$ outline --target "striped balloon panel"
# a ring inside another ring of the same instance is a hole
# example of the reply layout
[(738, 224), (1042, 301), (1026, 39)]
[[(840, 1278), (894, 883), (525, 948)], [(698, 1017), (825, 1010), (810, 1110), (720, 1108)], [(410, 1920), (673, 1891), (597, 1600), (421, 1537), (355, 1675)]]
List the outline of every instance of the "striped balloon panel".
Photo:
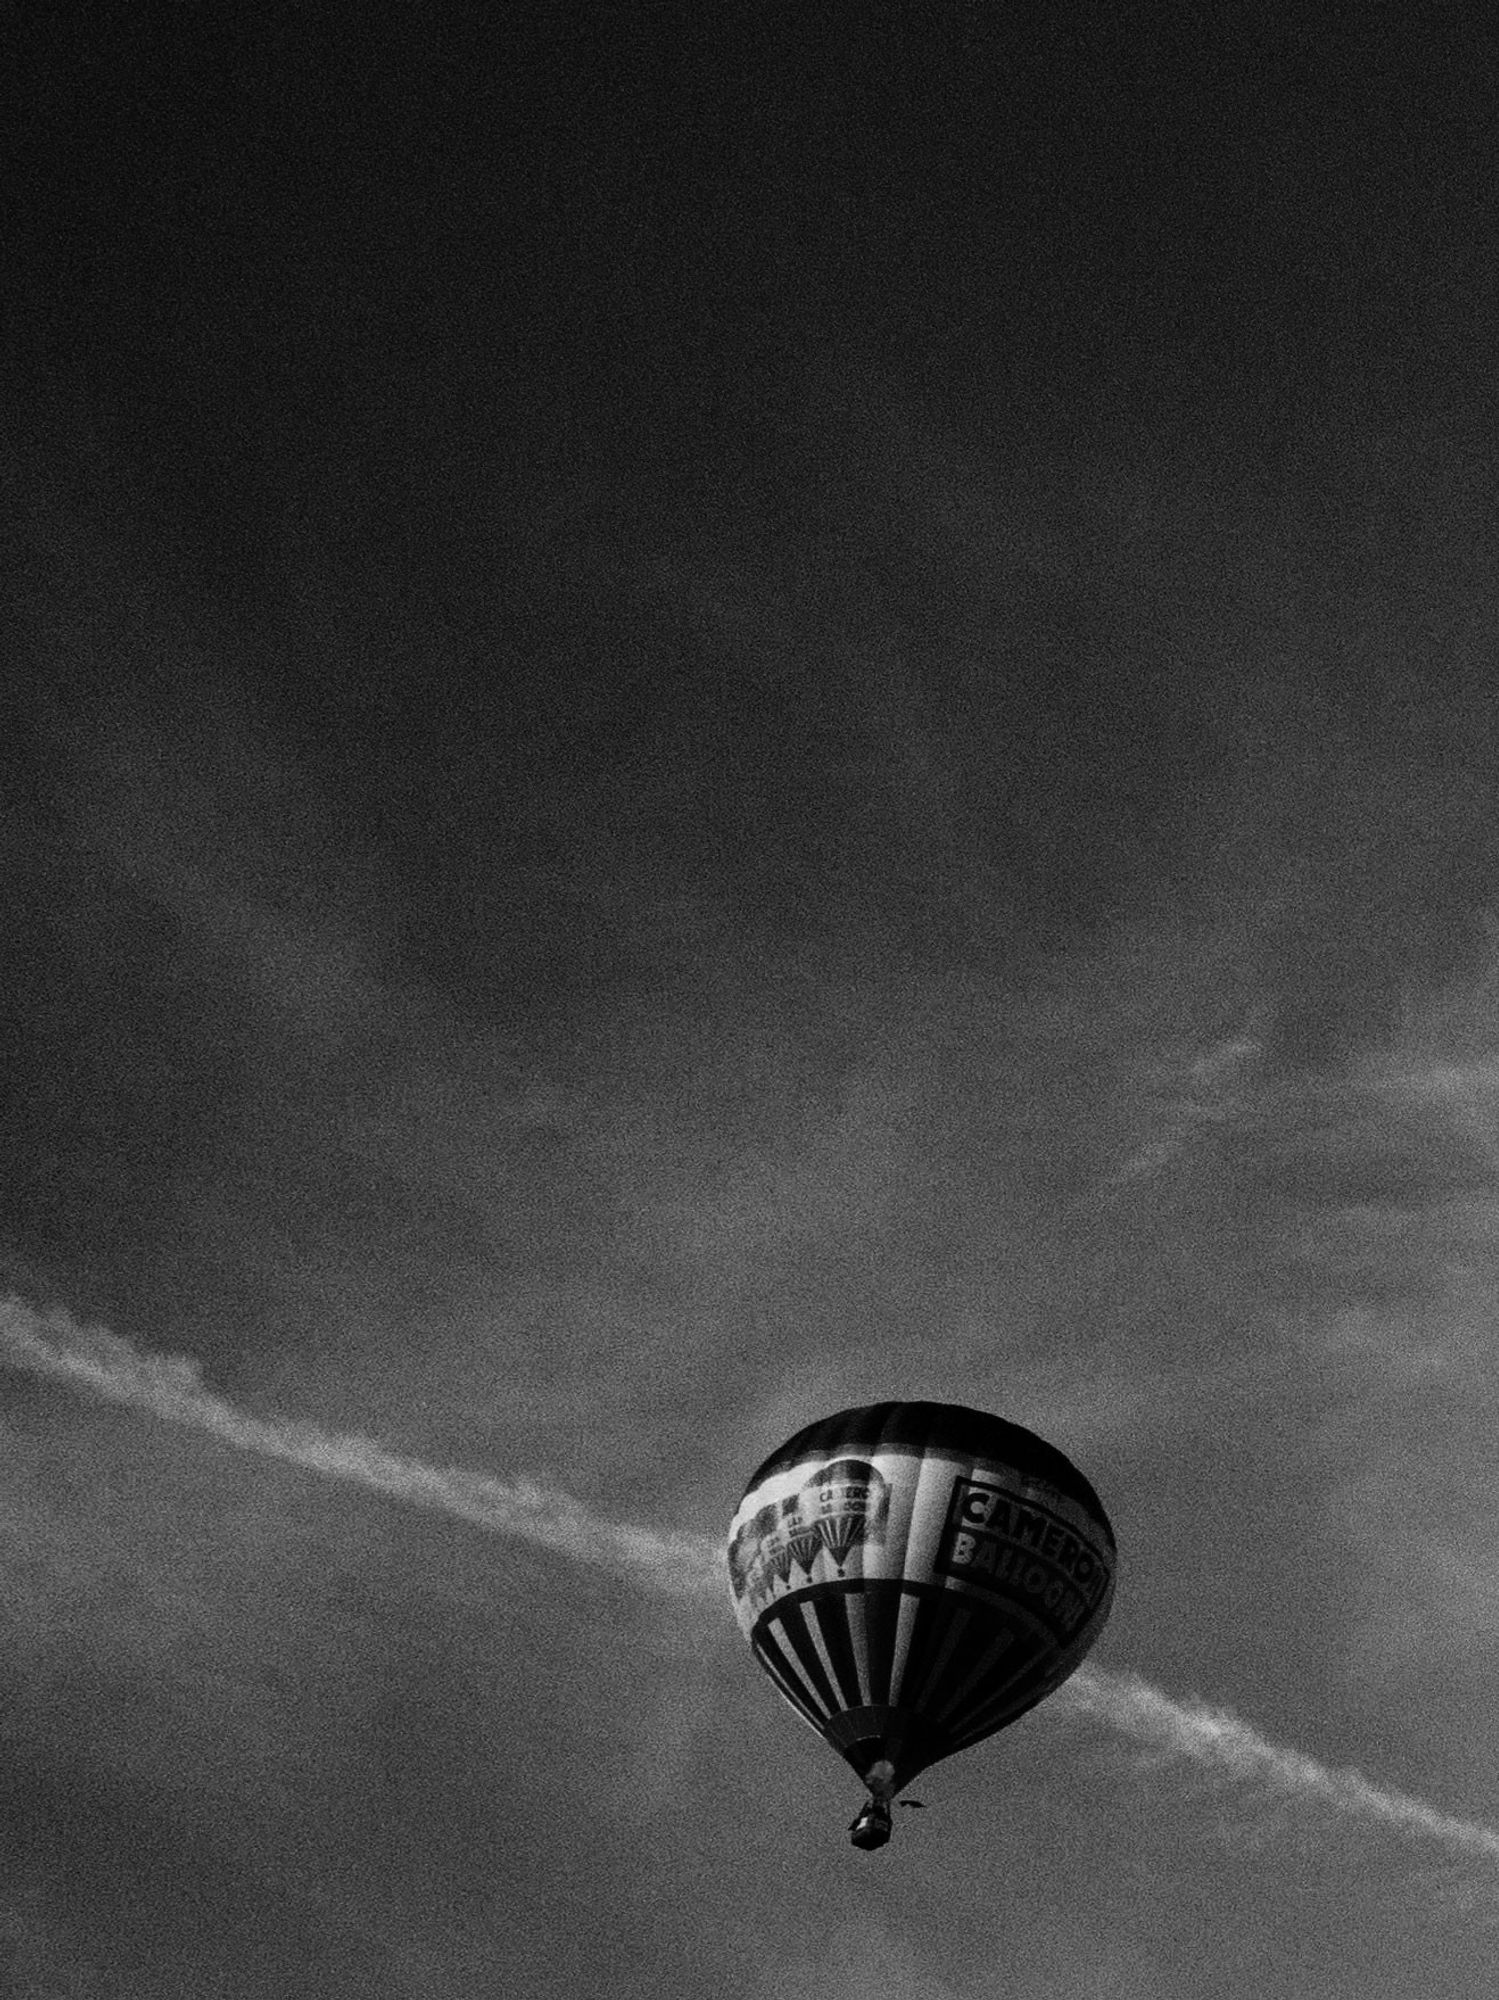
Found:
[[(857, 1711), (902, 1719), (928, 1742), (924, 1763), (997, 1730), (1046, 1692), (1058, 1659), (1049, 1633), (999, 1617), (968, 1595), (929, 1584), (877, 1582), (806, 1590), (771, 1607), (757, 1624), (752, 1646), (769, 1676), (797, 1713), (821, 1734), (837, 1717)], [(882, 1735), (890, 1723), (871, 1723), (865, 1734)]]

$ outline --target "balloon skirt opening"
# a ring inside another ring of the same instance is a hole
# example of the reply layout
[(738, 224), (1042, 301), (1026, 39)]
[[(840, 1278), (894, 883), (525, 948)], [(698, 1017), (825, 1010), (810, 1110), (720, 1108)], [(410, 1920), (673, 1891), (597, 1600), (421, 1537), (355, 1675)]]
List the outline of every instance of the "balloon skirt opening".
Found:
[(821, 1730), (828, 1743), (839, 1752), (869, 1788), (873, 1798), (889, 1802), (923, 1770), (946, 1753), (943, 1747), (912, 1711), (891, 1704), (844, 1711), (829, 1718)]

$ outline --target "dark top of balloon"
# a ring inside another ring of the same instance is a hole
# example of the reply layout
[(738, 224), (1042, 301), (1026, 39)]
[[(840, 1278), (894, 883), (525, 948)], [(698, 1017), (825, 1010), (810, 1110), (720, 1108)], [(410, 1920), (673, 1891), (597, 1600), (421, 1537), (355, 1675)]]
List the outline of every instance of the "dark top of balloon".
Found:
[(958, 1405), (924, 1402), (888, 1402), (848, 1409), (811, 1423), (779, 1447), (762, 1463), (748, 1483), (747, 1492), (771, 1474), (811, 1458), (852, 1454), (871, 1455), (883, 1448), (905, 1448), (937, 1453), (947, 1451), (958, 1457), (991, 1457), (1013, 1468), (1017, 1473), (1043, 1480), (1084, 1507), (1113, 1542), (1113, 1530), (1101, 1502), (1090, 1482), (1057, 1447), (1025, 1428), (990, 1413)]

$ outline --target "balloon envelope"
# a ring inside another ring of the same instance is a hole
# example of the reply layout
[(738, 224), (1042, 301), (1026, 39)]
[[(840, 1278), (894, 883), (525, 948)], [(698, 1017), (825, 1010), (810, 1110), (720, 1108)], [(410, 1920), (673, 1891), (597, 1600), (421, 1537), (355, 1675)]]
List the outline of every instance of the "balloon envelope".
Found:
[(735, 1614), (760, 1663), (795, 1711), (887, 1798), (931, 1764), (1004, 1727), (1059, 1686), (1077, 1667), (1103, 1627), (1111, 1606), (1117, 1561), (1113, 1532), (1098, 1495), (1063, 1453), (1026, 1429), (984, 1412), (942, 1403), (885, 1403), (847, 1410), (807, 1427), (768, 1457), (752, 1477), (731, 1527), (727, 1558)]

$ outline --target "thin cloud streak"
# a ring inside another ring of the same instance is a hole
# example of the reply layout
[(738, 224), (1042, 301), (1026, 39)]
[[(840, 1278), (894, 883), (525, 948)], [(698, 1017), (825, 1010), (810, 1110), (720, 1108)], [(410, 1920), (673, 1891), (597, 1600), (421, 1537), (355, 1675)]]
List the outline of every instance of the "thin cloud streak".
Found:
[(1414, 1797), (1377, 1786), (1353, 1768), (1333, 1769), (1302, 1753), (1273, 1744), (1233, 1714), (1201, 1704), (1176, 1702), (1135, 1675), (1114, 1675), (1086, 1665), (1060, 1690), (1057, 1701), (1139, 1743), (1216, 1770), (1233, 1781), (1266, 1783), (1284, 1794), (1421, 1839), (1438, 1842), (1452, 1854), (1499, 1867), (1499, 1830), (1449, 1815)]
[(726, 1592), (720, 1548), (712, 1538), (683, 1531), (667, 1533), (601, 1518), (552, 1484), (525, 1477), (509, 1480), (399, 1456), (359, 1434), (334, 1433), (304, 1421), (254, 1417), (205, 1389), (198, 1364), (189, 1357), (141, 1354), (129, 1341), (100, 1327), (80, 1325), (60, 1308), (41, 1315), (14, 1295), (0, 1299), (0, 1362), (73, 1386), (91, 1395), (210, 1433), (238, 1448), (290, 1462), (320, 1475), (353, 1481), (411, 1504), (436, 1508), (485, 1530), (526, 1542), (635, 1578), (669, 1595), (695, 1597)]
[[(351, 1480), (411, 1504), (436, 1508), (483, 1529), (630, 1576), (666, 1594), (702, 1600), (725, 1600), (721, 1548), (713, 1537), (682, 1531), (669, 1533), (600, 1518), (558, 1488), (527, 1478), (505, 1480), (402, 1457), (357, 1434), (333, 1433), (306, 1422), (250, 1416), (204, 1389), (198, 1364), (189, 1357), (141, 1354), (129, 1341), (102, 1328), (80, 1325), (60, 1308), (41, 1314), (13, 1295), (0, 1300), (0, 1362), (216, 1436), (238, 1448), (287, 1461), (324, 1476)], [(1179, 1703), (1139, 1678), (1084, 1666), (1059, 1691), (1057, 1706), (1160, 1752), (1215, 1770), (1234, 1783), (1267, 1783), (1285, 1795), (1442, 1846), (1449, 1855), (1499, 1868), (1499, 1831), (1449, 1815), (1411, 1796), (1382, 1788), (1352, 1769), (1333, 1769), (1304, 1754), (1270, 1742), (1232, 1714), (1197, 1703)]]

